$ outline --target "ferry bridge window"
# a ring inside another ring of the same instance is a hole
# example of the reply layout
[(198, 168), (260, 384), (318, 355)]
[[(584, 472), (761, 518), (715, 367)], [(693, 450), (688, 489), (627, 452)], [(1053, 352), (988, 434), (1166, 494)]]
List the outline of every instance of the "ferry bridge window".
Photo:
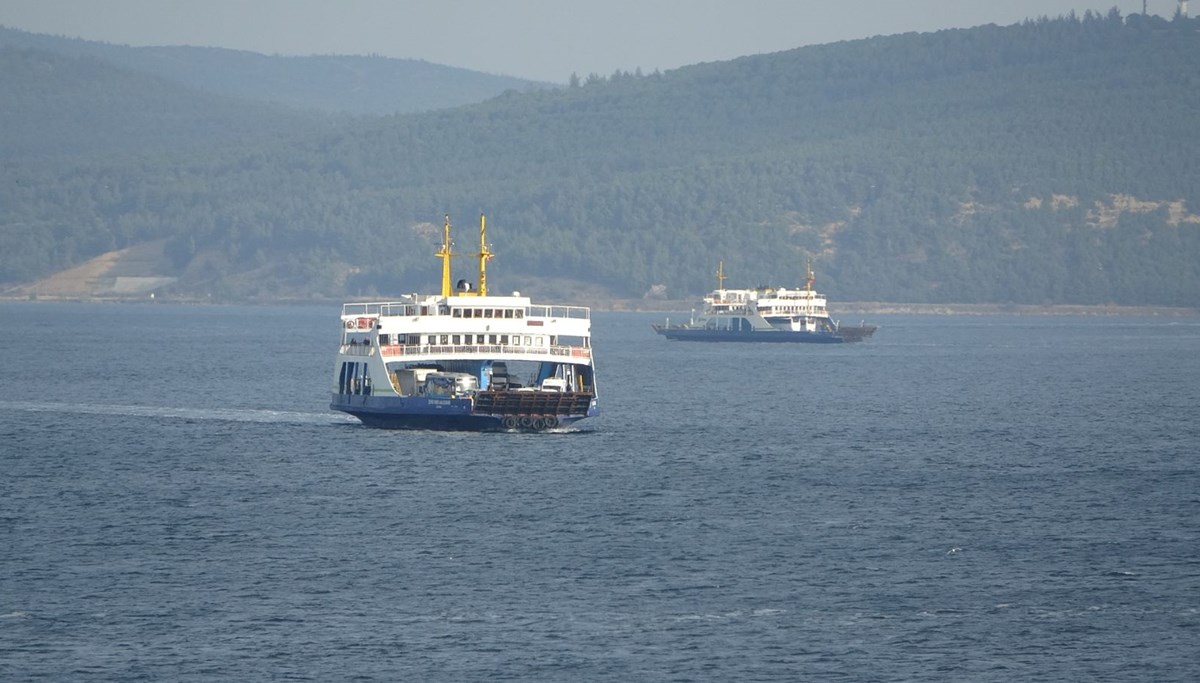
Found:
[(458, 318), (462, 317), (462, 309), (456, 308), (454, 308), (452, 313), (452, 317)]
[(440, 344), (445, 345), (449, 343), (449, 335), (445, 334), (441, 335), (440, 336)]
[(487, 318), (492, 318), (493, 316), (493, 309), (485, 309), (484, 312), (484, 317)]
[(379, 342), (381, 346), (385, 346), (390, 344), (390, 335), (382, 332), (379, 336)]
[(529, 336), (524, 336), (523, 341), (523, 345), (528, 346), (532, 345), (531, 344), (531, 337)]
[(511, 309), (505, 309), (504, 313), (504, 317), (507, 318), (513, 318), (514, 311)]
[(497, 335), (493, 334), (492, 334), (490, 335), (489, 336), (489, 343), (493, 345), (497, 344)]
[(452, 344), (457, 345), (461, 344), (461, 335), (457, 334), (453, 334), (455, 335), (452, 335)]
[(502, 345), (508, 345), (509, 341), (509, 339), (508, 335), (500, 335), (500, 339), (499, 343)]

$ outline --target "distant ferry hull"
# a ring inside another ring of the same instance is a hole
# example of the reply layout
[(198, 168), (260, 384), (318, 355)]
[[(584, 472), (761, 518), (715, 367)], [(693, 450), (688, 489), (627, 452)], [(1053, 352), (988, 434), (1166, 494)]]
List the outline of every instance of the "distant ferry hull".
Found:
[(839, 335), (824, 331), (745, 330), (715, 330), (678, 326), (654, 325), (655, 332), (671, 340), (684, 341), (733, 342), (803, 343), (842, 343), (848, 340)]

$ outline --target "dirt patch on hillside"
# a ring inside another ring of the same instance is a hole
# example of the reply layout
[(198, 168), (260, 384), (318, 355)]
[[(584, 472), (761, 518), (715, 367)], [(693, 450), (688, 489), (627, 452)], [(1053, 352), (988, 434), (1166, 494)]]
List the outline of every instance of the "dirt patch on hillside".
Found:
[(157, 290), (174, 282), (176, 278), (169, 275), (170, 263), (163, 253), (166, 240), (156, 240), (100, 255), (80, 265), (27, 285), (18, 286), (5, 291), (4, 295), (9, 298), (84, 299), (132, 298), (149, 297)]

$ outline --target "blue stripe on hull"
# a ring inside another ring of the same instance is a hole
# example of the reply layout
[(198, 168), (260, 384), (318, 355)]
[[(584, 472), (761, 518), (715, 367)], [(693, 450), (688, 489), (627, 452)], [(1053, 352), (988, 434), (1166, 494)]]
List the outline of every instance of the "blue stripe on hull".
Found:
[[(367, 426), (391, 429), (422, 429), (446, 431), (506, 431), (502, 417), (472, 413), (472, 403), (469, 399), (429, 398), (362, 395), (345, 395), (333, 394), (330, 409), (345, 412), (357, 418)], [(594, 406), (589, 408), (587, 415), (557, 415), (558, 427), (564, 427), (586, 417), (594, 416), (597, 412)]]

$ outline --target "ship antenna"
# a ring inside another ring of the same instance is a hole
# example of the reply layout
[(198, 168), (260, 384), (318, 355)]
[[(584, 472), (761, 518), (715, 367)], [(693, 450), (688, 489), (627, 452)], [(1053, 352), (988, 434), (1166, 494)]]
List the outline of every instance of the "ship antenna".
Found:
[(480, 249), (478, 254), (479, 260), (479, 285), (478, 296), (487, 296), (486, 263), (493, 257), (493, 253), (489, 248), (486, 242), (486, 220), (484, 214), (480, 214)]
[(815, 281), (815, 277), (811, 265), (811, 258), (809, 258), (807, 262), (807, 266), (806, 287), (807, 291), (811, 292), (813, 284)]
[(443, 234), (443, 242), (440, 248), (435, 255), (442, 259), (442, 297), (447, 297), (451, 296), (451, 262), (452, 252), (450, 234), (450, 219), (446, 213), (445, 218)]
[(718, 269), (716, 274), (718, 283), (718, 290), (723, 289), (723, 283), (725, 279), (727, 279), (723, 272), (723, 260), (719, 261)]

